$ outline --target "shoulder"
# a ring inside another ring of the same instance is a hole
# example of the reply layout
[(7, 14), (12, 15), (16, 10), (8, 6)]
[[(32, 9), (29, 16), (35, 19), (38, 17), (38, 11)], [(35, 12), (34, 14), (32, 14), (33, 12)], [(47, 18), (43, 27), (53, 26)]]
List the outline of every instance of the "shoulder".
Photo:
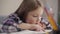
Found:
[(42, 22), (46, 24), (50, 23), (49, 22), (47, 18), (41, 18), (41, 22)]
[(19, 20), (19, 16), (18, 18), (17, 14), (13, 13), (9, 15), (3, 20), (3, 23), (7, 23), (18, 22)]

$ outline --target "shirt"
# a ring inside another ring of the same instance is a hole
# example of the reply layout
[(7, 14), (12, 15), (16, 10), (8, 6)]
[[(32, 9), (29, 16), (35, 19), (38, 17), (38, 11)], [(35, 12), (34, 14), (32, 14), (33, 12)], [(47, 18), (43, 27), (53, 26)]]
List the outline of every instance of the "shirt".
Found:
[[(22, 30), (24, 30), (17, 27), (16, 26), (21, 23), (22, 23), (22, 19), (21, 21), (20, 18), (16, 15), (18, 14), (12, 13), (14, 14), (10, 14), (3, 22), (3, 25), (1, 29), (1, 32), (17, 32)], [(46, 26), (46, 28), (50, 28), (51, 30), (51, 25), (50, 24), (46, 19), (42, 18), (41, 17), (41, 22), (45, 24)]]

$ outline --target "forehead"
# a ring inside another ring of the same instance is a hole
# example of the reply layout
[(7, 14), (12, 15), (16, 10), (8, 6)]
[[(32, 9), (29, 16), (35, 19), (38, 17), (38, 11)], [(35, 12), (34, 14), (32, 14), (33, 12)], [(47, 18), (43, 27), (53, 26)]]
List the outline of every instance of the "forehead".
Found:
[(43, 12), (43, 8), (42, 7), (38, 7), (37, 9), (29, 12), (30, 14), (34, 14), (41, 15)]

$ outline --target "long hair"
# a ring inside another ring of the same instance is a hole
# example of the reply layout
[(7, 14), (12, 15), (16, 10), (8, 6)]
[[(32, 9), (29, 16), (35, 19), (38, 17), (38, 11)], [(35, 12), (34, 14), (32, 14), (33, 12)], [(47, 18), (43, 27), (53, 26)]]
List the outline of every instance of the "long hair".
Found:
[(23, 1), (19, 7), (16, 11), (15, 13), (17, 14), (21, 21), (22, 20), (24, 23), (25, 21), (25, 17), (27, 16), (28, 12), (29, 12), (36, 9), (40, 6), (41, 8), (42, 4), (37, 0), (23, 0)]

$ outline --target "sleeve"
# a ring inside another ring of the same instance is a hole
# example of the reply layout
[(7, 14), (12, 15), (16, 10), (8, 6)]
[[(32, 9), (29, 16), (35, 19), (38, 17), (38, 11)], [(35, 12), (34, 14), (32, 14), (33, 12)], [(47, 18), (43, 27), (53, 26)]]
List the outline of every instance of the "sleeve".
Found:
[(8, 20), (4, 21), (2, 28), (3, 32), (13, 32), (17, 31), (16, 27), (14, 26), (17, 26), (13, 24), (15, 23), (14, 20), (10, 19), (6, 19)]
[(52, 27), (50, 23), (47, 19), (43, 18), (42, 18), (41, 22), (45, 24), (46, 25), (46, 29), (52, 29)]
[[(22, 30), (19, 28), (17, 28), (18, 22), (19, 20), (14, 16), (15, 17), (12, 16), (7, 18), (3, 21), (2, 32), (16, 32)], [(21, 23), (21, 22), (20, 21), (20, 23)]]

